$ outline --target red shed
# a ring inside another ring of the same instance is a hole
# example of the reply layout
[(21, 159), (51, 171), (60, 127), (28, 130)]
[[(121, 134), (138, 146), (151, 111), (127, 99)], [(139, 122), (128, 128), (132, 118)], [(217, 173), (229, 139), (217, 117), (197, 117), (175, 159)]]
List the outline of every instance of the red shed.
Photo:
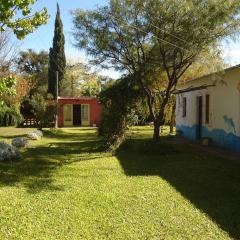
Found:
[(98, 125), (100, 121), (101, 109), (101, 105), (98, 100), (97, 98), (91, 97), (59, 97), (58, 100), (58, 125), (59, 127), (70, 126), (96, 126)]

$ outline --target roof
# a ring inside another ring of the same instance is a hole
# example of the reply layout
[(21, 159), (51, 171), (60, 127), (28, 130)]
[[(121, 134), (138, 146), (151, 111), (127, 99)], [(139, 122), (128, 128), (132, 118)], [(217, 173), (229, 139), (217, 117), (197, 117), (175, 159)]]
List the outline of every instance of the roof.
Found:
[(61, 96), (57, 98), (59, 99), (57, 100), (94, 100), (98, 98), (95, 97), (90, 97), (86, 96), (78, 97), (64, 97), (66, 96), (62, 97)]
[(220, 71), (215, 72), (201, 76), (188, 81), (182, 84), (179, 85), (185, 85), (187, 83), (195, 81), (200, 79), (203, 78), (214, 75), (221, 72), (222, 71), (226, 71), (224, 72), (229, 71), (239, 68), (240, 68), (240, 64), (233, 66), (222, 70)]
[(189, 92), (201, 90), (206, 89), (209, 87), (213, 87), (215, 86), (214, 84), (208, 85), (204, 84), (206, 85), (202, 85), (197, 87), (190, 87), (183, 89), (174, 91), (174, 94), (179, 94)]

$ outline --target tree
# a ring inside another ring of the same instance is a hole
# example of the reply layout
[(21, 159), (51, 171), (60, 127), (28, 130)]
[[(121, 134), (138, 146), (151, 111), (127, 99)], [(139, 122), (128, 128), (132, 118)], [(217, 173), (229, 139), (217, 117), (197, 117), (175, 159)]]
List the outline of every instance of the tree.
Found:
[(209, 49), (209, 51), (204, 51), (189, 68), (187, 72), (185, 72), (185, 73), (180, 80), (182, 84), (183, 83), (198, 77), (216, 72), (220, 72), (224, 70), (226, 68), (230, 66), (224, 62), (224, 60), (221, 55), (221, 50), (217, 48), (212, 48), (214, 49)]
[(28, 51), (21, 51), (18, 58), (16, 60), (17, 68), (22, 77), (26, 80), (28, 80), (31, 87), (29, 94), (34, 95), (35, 93), (39, 93), (43, 95), (47, 95), (48, 75), (48, 67), (49, 57), (47, 52), (42, 50), (43, 51), (37, 52), (31, 49), (26, 50)]
[(15, 92), (14, 86), (16, 81), (15, 76), (10, 72), (12, 68), (14, 65), (14, 60), (18, 51), (18, 44), (14, 41), (12, 39), (12, 34), (9, 30), (4, 32), (0, 32), (0, 102), (2, 99), (2, 95), (13, 95)]
[(36, 0), (3, 0), (5, 1), (1, 1), (0, 8), (0, 32), (3, 32), (7, 30), (5, 29), (12, 29), (16, 36), (20, 39), (24, 38), (27, 34), (31, 33), (36, 29), (43, 24), (46, 24), (49, 17), (47, 10), (44, 6), (43, 10), (40, 12), (33, 12), (30, 6), (36, 2)]
[(15, 90), (14, 87), (16, 79), (15, 78), (13, 75), (9, 75), (11, 76), (4, 77), (0, 77), (0, 101), (3, 94), (5, 94), (9, 95), (13, 95), (15, 94)]
[(70, 96), (74, 97), (83, 96), (98, 96), (105, 82), (109, 81), (111, 80), (103, 76), (98, 75), (96, 72), (92, 72), (90, 68), (85, 64), (81, 63), (79, 63), (71, 64), (68, 60), (68, 63), (66, 67), (66, 72), (65, 77), (61, 84), (61, 90), (62, 88), (61, 95), (64, 96)]
[[(52, 94), (52, 95), (56, 97), (56, 72), (58, 72), (59, 87), (60, 87), (65, 75), (66, 61), (66, 59), (64, 49), (65, 40), (63, 30), (63, 25), (61, 19), (59, 6), (57, 3), (57, 12), (55, 22), (55, 28), (53, 42), (53, 46), (54, 47), (50, 48), (49, 55), (49, 60), (48, 81), (48, 92)], [(61, 94), (61, 90), (60, 88), (60, 92)]]
[(154, 141), (157, 142), (159, 138), (160, 128), (164, 123), (164, 117), (165, 109), (180, 79), (202, 52), (211, 48), (224, 38), (236, 32), (239, 26), (239, 17), (240, 1), (228, 1), (222, 0), (208, 1), (146, 0), (111, 0), (108, 6), (98, 8), (93, 11), (76, 10), (74, 13), (74, 22), (75, 30), (74, 35), (77, 47), (84, 49), (94, 59), (93, 63), (99, 64), (103, 67), (112, 67), (118, 70), (122, 70), (126, 71), (133, 76), (133, 80), (137, 83), (144, 93), (147, 100), (148, 107), (151, 118), (154, 123)]
[(17, 55), (19, 51), (19, 44), (14, 40), (13, 39), (13, 34), (10, 30), (6, 30), (8, 31), (0, 32), (0, 69), (1, 73), (5, 72), (3, 73), (9, 72), (12, 67), (14, 67), (15, 60)]
[(31, 49), (26, 50), (28, 51), (22, 51), (20, 52), (16, 62), (19, 70), (21, 71), (19, 72), (23, 72), (30, 75), (44, 71), (48, 65), (48, 52), (47, 52), (43, 50), (38, 53), (35, 51)]

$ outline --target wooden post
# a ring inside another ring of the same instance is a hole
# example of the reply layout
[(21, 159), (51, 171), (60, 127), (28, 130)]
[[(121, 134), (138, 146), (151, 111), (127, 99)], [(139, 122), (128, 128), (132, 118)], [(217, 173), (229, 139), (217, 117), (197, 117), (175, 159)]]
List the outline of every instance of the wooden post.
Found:
[(55, 124), (55, 128), (58, 128), (58, 93), (59, 95), (58, 91), (59, 93), (58, 86), (58, 71), (56, 71), (56, 113)]

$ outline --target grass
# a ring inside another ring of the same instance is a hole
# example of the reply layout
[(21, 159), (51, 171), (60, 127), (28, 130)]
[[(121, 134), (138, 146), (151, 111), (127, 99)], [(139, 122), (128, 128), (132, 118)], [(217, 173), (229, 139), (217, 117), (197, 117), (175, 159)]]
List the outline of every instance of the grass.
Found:
[[(41, 141), (31, 142), (31, 147), (22, 151), (22, 160), (12, 164), (0, 163), (0, 239), (127, 239), (240, 239), (240, 210), (239, 206), (240, 198), (240, 164), (191, 149), (175, 142), (171, 137), (164, 137), (157, 146), (152, 147), (149, 141), (152, 130), (149, 126), (144, 128), (133, 128), (132, 139), (125, 143), (115, 156), (98, 151), (99, 140), (94, 129), (86, 128), (79, 129), (71, 128), (53, 132), (45, 129), (45, 136)], [(23, 135), (31, 130), (28, 129), (0, 128), (0, 139), (10, 141), (13, 136)]]

